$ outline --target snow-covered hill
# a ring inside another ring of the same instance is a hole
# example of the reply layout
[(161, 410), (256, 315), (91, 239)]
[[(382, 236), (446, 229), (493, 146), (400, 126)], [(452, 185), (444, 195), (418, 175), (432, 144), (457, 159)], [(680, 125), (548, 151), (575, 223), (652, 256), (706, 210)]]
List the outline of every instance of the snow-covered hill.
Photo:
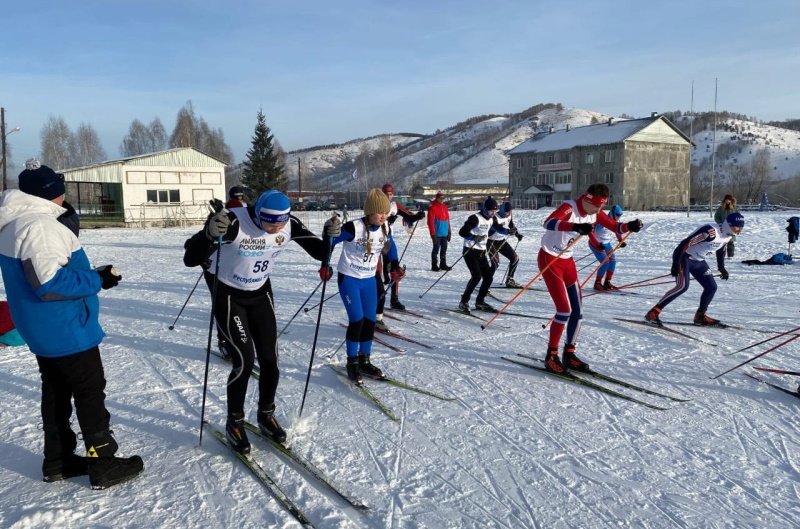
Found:
[[(396, 148), (402, 176), (393, 180), (395, 185), (408, 191), (412, 183), (458, 182), (476, 179), (494, 179), (503, 181), (508, 178), (508, 151), (530, 138), (536, 132), (552, 128), (578, 127), (605, 121), (612, 116), (577, 108), (563, 108), (550, 105), (535, 114), (522, 117), (518, 114), (492, 117), (468, 125), (454, 126), (429, 136), (392, 134), (385, 137)], [(748, 164), (758, 150), (765, 147), (770, 151), (775, 178), (780, 179), (800, 175), (800, 131), (793, 131), (749, 121), (729, 119), (719, 122), (716, 137), (719, 168), (723, 170), (726, 164)], [(354, 160), (363, 149), (375, 150), (381, 142), (381, 136), (362, 140), (356, 140), (340, 145), (287, 153), (288, 172), (296, 178), (297, 158), (301, 158), (306, 176), (313, 175), (320, 180), (317, 188), (345, 189), (359, 184), (351, 180)], [(694, 143), (693, 163), (701, 166), (708, 164), (712, 149), (713, 134), (711, 128), (693, 132)]]

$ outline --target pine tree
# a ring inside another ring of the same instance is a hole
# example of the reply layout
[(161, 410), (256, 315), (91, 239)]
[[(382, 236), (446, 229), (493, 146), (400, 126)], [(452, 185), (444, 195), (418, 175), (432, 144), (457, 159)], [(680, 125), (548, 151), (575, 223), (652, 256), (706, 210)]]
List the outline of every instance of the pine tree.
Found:
[(242, 184), (249, 188), (252, 196), (257, 197), (267, 190), (277, 190), (284, 193), (288, 193), (288, 180), (283, 163), (279, 159), (273, 141), (274, 137), (266, 123), (264, 113), (259, 109), (251, 148), (248, 152), (244, 163)]

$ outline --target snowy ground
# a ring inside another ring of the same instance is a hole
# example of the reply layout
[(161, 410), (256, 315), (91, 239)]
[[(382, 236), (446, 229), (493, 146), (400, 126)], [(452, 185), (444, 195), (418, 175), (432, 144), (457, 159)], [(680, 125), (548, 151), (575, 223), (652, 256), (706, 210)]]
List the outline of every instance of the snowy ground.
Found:
[[(280, 343), (282, 371), (277, 414), (295, 450), (313, 460), (331, 479), (368, 504), (372, 511), (362, 515), (284, 463), (267, 447), (256, 444), (254, 454), (319, 528), (455, 529), (468, 528), (783, 528), (798, 527), (800, 467), (798, 400), (743, 376), (749, 366), (713, 381), (709, 378), (777, 343), (773, 342), (728, 357), (728, 353), (799, 325), (800, 265), (745, 267), (739, 259), (764, 259), (787, 249), (785, 213), (748, 214), (729, 281), (722, 282), (708, 315), (756, 331), (678, 328), (701, 337), (705, 342), (689, 341), (645, 327), (615, 321), (614, 317), (640, 318), (670, 285), (634, 289), (636, 295), (603, 294), (587, 298), (578, 352), (597, 369), (658, 391), (692, 400), (683, 404), (622, 390), (671, 410), (657, 411), (561, 381), (503, 361), (500, 355), (543, 354), (547, 342), (542, 320), (503, 316), (483, 332), (477, 324), (436, 309), (455, 306), (469, 274), (462, 262), (420, 301), (419, 296), (440, 274), (428, 271), (430, 242), (424, 231), (413, 238), (404, 260), (410, 270), (401, 297), (410, 309), (429, 315), (428, 319), (387, 320), (393, 330), (434, 346), (431, 350), (386, 338), (409, 349), (402, 355), (376, 345), (373, 361), (394, 378), (455, 397), (452, 403), (373, 383), (374, 392), (402, 418), (395, 424), (324, 366), (324, 356), (343, 340), (345, 313), (337, 297), (325, 306), (312, 378), (302, 420), (297, 417), (314, 335), (314, 318), (299, 316)], [(119, 287), (101, 294), (102, 322), (108, 335), (102, 345), (113, 428), (125, 454), (141, 453), (147, 469), (136, 481), (104, 491), (91, 491), (86, 477), (55, 484), (42, 483), (38, 371), (27, 348), (0, 349), (0, 438), (0, 526), (9, 528), (300, 527), (212, 436), (198, 441), (210, 299), (202, 283), (172, 332), (169, 328), (200, 272), (182, 267), (182, 243), (194, 229), (85, 230), (80, 237), (94, 265), (113, 263), (125, 278)], [(615, 283), (624, 284), (666, 274), (673, 246), (709, 216), (644, 212), (645, 228), (621, 252)], [(283, 254), (273, 277), (280, 324), (285, 323), (318, 282), (314, 263), (296, 246)], [(533, 276), (544, 211), (518, 212), (514, 216), (526, 237), (518, 247), (522, 260), (517, 279), (524, 282)], [(206, 417), (220, 426), (224, 420), (226, 365), (211, 357)], [(800, 370), (800, 339), (751, 364)], [(526, 292), (510, 310), (548, 318), (554, 311), (546, 292)], [(689, 321), (696, 307), (700, 289), (695, 285), (663, 315), (664, 320)], [(794, 388), (798, 379), (768, 374), (763, 378)], [(460, 256), (458, 242), (449, 251), (451, 263)], [(512, 291), (495, 288), (496, 295), (510, 299)], [(248, 418), (255, 420), (255, 394)], [(401, 250), (408, 235), (397, 236)], [(589, 252), (582, 242), (577, 257)]]

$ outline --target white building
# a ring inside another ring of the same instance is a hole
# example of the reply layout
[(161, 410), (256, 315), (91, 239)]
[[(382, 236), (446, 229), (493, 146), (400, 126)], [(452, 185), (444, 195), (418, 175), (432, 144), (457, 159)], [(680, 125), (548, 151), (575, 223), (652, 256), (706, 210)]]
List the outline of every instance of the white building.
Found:
[(205, 219), (209, 211), (207, 206), (211, 199), (217, 198), (225, 202), (227, 195), (224, 175), (226, 163), (192, 148), (177, 148), (165, 151), (135, 156), (62, 171), (66, 182), (66, 199), (80, 215), (84, 224), (91, 224), (92, 220), (123, 223), (127, 226), (169, 226), (195, 224)]

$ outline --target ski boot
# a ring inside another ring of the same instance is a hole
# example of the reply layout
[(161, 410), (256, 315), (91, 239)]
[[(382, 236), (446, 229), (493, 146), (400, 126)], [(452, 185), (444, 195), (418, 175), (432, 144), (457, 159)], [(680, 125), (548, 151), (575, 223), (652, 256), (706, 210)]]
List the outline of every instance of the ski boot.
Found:
[(561, 375), (565, 375), (567, 372), (567, 370), (559, 358), (558, 353), (558, 348), (554, 347), (548, 347), (546, 356), (545, 361), (545, 369), (553, 373)]
[(360, 374), (359, 367), (359, 356), (348, 356), (346, 365), (347, 373), (348, 378), (354, 383), (358, 385), (362, 384), (362, 378)]
[(484, 312), (495, 313), (498, 311), (484, 301), (476, 301), (475, 307), (475, 311), (476, 310)]
[(468, 314), (471, 313), (471, 309), (468, 304), (468, 303), (463, 301), (459, 303), (458, 308), (459, 311), (464, 312)]
[(568, 370), (572, 370), (580, 372), (591, 372), (590, 366), (578, 358), (575, 354), (575, 344), (565, 344), (562, 357), (563, 359), (563, 363)]
[(505, 286), (509, 288), (513, 288), (522, 289), (524, 286), (516, 282), (513, 277), (508, 277), (505, 283)]
[(100, 490), (128, 481), (142, 472), (144, 468), (143, 459), (137, 455), (127, 458), (121, 458), (113, 456), (119, 447), (108, 429), (84, 436), (84, 442), (87, 449), (88, 472), (91, 489)]
[(594, 290), (601, 292), (605, 292), (607, 289), (603, 286), (602, 282), (602, 278), (598, 277), (597, 277), (593, 286)]
[(390, 308), (400, 311), (406, 311), (406, 309), (405, 305), (400, 302), (398, 298), (392, 298), (390, 302)]
[(235, 451), (244, 455), (248, 455), (252, 449), (248, 439), (244, 423), (244, 413), (229, 413), (226, 425), (226, 437), (229, 444)]
[(376, 319), (375, 324), (375, 329), (379, 331), (386, 332), (390, 332), (389, 328), (382, 318), (380, 319)]
[(377, 367), (372, 364), (370, 360), (370, 355), (359, 353), (358, 358), (358, 368), (359, 372), (370, 377), (375, 378), (382, 378), (383, 374), (381, 370)]
[(694, 324), (700, 326), (709, 326), (718, 327), (722, 326), (720, 320), (714, 319), (709, 317), (703, 312), (698, 311), (694, 316), (693, 321)]
[(603, 284), (603, 288), (607, 291), (612, 291), (619, 290), (619, 288), (612, 284), (610, 280), (611, 279), (606, 279), (604, 283)]
[(286, 440), (286, 433), (274, 417), (275, 403), (259, 411), (257, 417), (258, 426), (262, 434), (271, 438), (279, 443), (284, 443)]
[(658, 326), (664, 326), (659, 316), (662, 311), (659, 307), (652, 307), (647, 313), (644, 318), (647, 323)]

